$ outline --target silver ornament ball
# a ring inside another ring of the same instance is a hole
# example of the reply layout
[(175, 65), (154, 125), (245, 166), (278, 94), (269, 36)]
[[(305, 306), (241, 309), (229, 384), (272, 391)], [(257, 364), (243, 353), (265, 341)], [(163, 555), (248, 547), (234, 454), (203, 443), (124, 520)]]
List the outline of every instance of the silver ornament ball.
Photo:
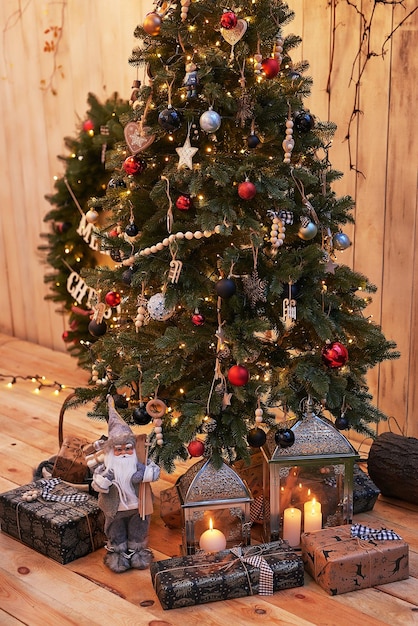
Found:
[(199, 122), (202, 130), (208, 133), (214, 133), (220, 128), (221, 124), (221, 118), (219, 114), (211, 109), (203, 113), (200, 118)]
[(302, 226), (299, 228), (298, 235), (301, 239), (307, 241), (313, 239), (316, 235), (318, 231), (317, 227), (313, 222), (309, 222), (306, 226)]

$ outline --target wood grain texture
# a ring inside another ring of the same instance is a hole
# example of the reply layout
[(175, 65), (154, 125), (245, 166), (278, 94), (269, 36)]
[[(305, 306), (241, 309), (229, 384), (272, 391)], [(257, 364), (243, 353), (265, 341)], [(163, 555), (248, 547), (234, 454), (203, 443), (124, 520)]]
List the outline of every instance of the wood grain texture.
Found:
[[(418, 505), (379, 496), (373, 510), (355, 516), (355, 521), (377, 528), (394, 528), (410, 545), (410, 579), (371, 589), (331, 597), (306, 574), (304, 586), (278, 592), (270, 597), (255, 596), (168, 611), (163, 610), (153, 589), (149, 571), (130, 571), (115, 575), (103, 564), (104, 548), (68, 564), (61, 565), (0, 532), (0, 624), (7, 626), (25, 625), (34, 626), (100, 626), (111, 624), (117, 626), (225, 626), (228, 622), (237, 626), (283, 624), (303, 626), (351, 626), (356, 623), (365, 626), (411, 626), (418, 623)], [(37, 395), (33, 394), (33, 383), (20, 381), (10, 389), (5, 388), (5, 380), (0, 383), (0, 493), (31, 482), (33, 469), (40, 461), (56, 452), (58, 417), (65, 391), (58, 397), (45, 388)], [(82, 384), (86, 373), (75, 370), (70, 356), (0, 334), (0, 352), (3, 362), (24, 372), (25, 367), (53, 380)], [(179, 476), (196, 460), (179, 463), (175, 474), (163, 474), (153, 487), (155, 502), (150, 532), (150, 545), (157, 561), (181, 554), (181, 531), (167, 529), (159, 515), (159, 492), (174, 484)], [(75, 432), (92, 439), (106, 431), (104, 424), (87, 419), (85, 408), (68, 411), (64, 419)]]
[[(384, 57), (378, 56), (389, 33), (416, 5), (415, 0), (405, 0), (402, 4), (376, 3), (371, 0), (288, 0), (297, 17), (284, 30), (302, 36), (303, 44), (291, 53), (295, 62), (306, 58), (310, 64), (309, 74), (313, 79), (313, 91), (306, 105), (320, 120), (331, 119), (338, 127), (330, 156), (333, 167), (345, 175), (334, 187), (338, 195), (350, 194), (356, 202), (356, 227), (344, 227), (354, 244), (337, 259), (366, 274), (379, 290), (365, 313), (380, 323), (387, 338), (396, 341), (402, 354), (400, 361), (385, 363), (370, 372), (369, 383), (375, 402), (386, 414), (395, 416), (405, 435), (418, 436), (418, 424), (413, 412), (418, 400), (417, 379), (418, 350), (415, 339), (418, 330), (416, 285), (418, 268), (415, 251), (417, 235), (417, 171), (418, 137), (414, 129), (414, 112), (417, 100), (417, 47), (418, 11), (386, 40)], [(115, 92), (128, 99), (136, 70), (127, 63), (133, 47), (138, 43), (133, 36), (134, 29), (152, 7), (152, 1), (125, 0), (121, 4), (110, 0), (47, 2), (1, 0), (0, 19), (3, 26), (0, 60), (0, 140), (4, 154), (0, 195), (0, 281), (3, 297), (0, 312), (0, 332), (64, 352), (63, 334), (66, 319), (56, 313), (57, 304), (45, 301), (47, 289), (42, 280), (47, 270), (37, 249), (41, 241), (40, 233), (48, 227), (42, 221), (50, 206), (43, 197), (53, 190), (53, 176), (63, 174), (56, 155), (65, 153), (64, 136), (73, 136), (86, 112), (88, 91), (103, 101)], [(361, 176), (351, 170), (346, 135), (351, 112), (357, 104), (360, 111), (349, 131), (352, 156)], [(53, 37), (47, 31), (55, 26), (62, 28), (56, 54), (44, 51), (45, 43)], [(370, 33), (370, 51), (362, 39), (363, 18), (367, 20), (374, 8), (375, 14)], [(364, 57), (372, 52), (360, 81), (358, 103), (354, 100), (356, 82)], [(388, 424), (380, 424), (379, 431), (388, 430)]]

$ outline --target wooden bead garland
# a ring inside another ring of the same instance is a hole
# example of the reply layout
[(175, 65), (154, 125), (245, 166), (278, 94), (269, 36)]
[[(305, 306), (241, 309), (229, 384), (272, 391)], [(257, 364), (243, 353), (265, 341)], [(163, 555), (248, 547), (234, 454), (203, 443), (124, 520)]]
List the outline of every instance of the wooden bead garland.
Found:
[(163, 401), (155, 397), (149, 401), (146, 405), (146, 409), (147, 413), (153, 417), (153, 423), (156, 440), (157, 445), (163, 445), (162, 422), (162, 418), (165, 414), (167, 410), (167, 407)]
[(213, 230), (197, 231), (194, 232), (188, 231), (184, 233), (180, 231), (174, 234), (171, 234), (167, 237), (163, 239), (163, 241), (141, 250), (135, 253), (135, 255), (122, 261), (122, 265), (129, 266), (133, 264), (136, 256), (147, 256), (154, 254), (163, 249), (170, 246), (174, 241), (186, 239), (186, 240), (199, 239), (203, 237), (208, 238), (215, 234), (219, 234), (221, 231), (221, 225), (217, 225)]
[(273, 248), (278, 248), (283, 245), (285, 237), (285, 233), (286, 229), (283, 220), (276, 216), (272, 219), (272, 224), (270, 234), (270, 242)]
[(289, 164), (291, 161), (291, 154), (294, 147), (293, 130), (294, 123), (292, 119), (290, 119), (290, 113), (289, 117), (286, 122), (286, 136), (282, 144), (284, 152), (284, 156), (283, 163)]
[(277, 33), (274, 45), (273, 46), (273, 56), (277, 61), (280, 67), (281, 63), (283, 59), (282, 55), (283, 49), (283, 40), (280, 35), (280, 33)]
[(255, 418), (256, 424), (259, 424), (263, 422), (263, 411), (259, 406), (255, 411)]
[(22, 500), (26, 501), (27, 502), (31, 502), (37, 500), (39, 494), (37, 490), (29, 490), (22, 494)]
[(186, 21), (189, 8), (190, 4), (191, 4), (191, 0), (181, 0), (181, 20), (182, 22)]

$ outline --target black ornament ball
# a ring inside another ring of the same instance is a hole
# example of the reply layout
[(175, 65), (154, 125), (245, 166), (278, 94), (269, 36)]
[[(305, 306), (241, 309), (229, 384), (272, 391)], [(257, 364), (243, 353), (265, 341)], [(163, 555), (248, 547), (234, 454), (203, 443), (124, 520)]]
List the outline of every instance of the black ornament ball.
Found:
[(113, 261), (117, 263), (120, 263), (122, 259), (121, 253), (120, 250), (116, 249), (112, 249), (110, 252), (110, 256)]
[(139, 229), (135, 223), (131, 223), (127, 225), (125, 229), (125, 232), (128, 237), (134, 237), (139, 234)]
[(257, 427), (255, 427), (249, 431), (247, 437), (247, 441), (250, 446), (254, 448), (259, 448), (265, 444), (266, 440), (266, 435), (265, 431)]
[(175, 108), (169, 107), (160, 112), (158, 118), (158, 122), (161, 127), (165, 130), (169, 132), (174, 131), (181, 127), (182, 119), (181, 115)]
[(299, 132), (306, 133), (312, 130), (314, 126), (314, 118), (309, 112), (303, 111), (296, 114), (294, 120), (295, 127)]
[(147, 412), (145, 407), (145, 403), (141, 403), (133, 409), (132, 416), (135, 424), (140, 425), (146, 425), (151, 422), (152, 418)]
[(215, 290), (217, 295), (222, 298), (226, 299), (232, 297), (236, 292), (236, 284), (232, 279), (228, 278), (222, 278), (216, 283)]
[(120, 394), (114, 394), (113, 397), (115, 408), (120, 409), (126, 409), (128, 406), (128, 402), (125, 396)]
[(293, 445), (295, 440), (295, 436), (293, 431), (287, 427), (282, 429), (278, 429), (275, 434), (275, 441), (278, 446), (282, 448), (287, 448)]
[(88, 326), (88, 330), (90, 334), (94, 337), (98, 337), (102, 336), (106, 333), (107, 329), (107, 327), (106, 322), (103, 321), (99, 323), (95, 320), (91, 320)]
[(134, 273), (132, 269), (130, 268), (129, 268), (123, 272), (122, 275), (121, 279), (124, 284), (129, 286), (130, 285), (131, 285), (133, 273)]
[(254, 134), (252, 134), (247, 137), (247, 145), (250, 149), (254, 149), (255, 148), (260, 144), (260, 140), (258, 136)]
[(341, 416), (336, 418), (334, 423), (335, 427), (339, 430), (345, 430), (349, 428), (349, 422), (346, 416), (345, 415), (341, 415)]

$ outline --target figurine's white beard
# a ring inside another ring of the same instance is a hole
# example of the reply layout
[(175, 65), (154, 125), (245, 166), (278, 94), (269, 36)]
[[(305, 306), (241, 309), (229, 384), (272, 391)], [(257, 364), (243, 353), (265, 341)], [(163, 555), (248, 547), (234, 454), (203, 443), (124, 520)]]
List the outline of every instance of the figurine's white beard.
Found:
[(118, 489), (120, 498), (120, 502), (118, 510), (130, 510), (138, 507), (138, 498), (134, 490), (131, 480), (132, 476), (137, 470), (138, 459), (135, 450), (132, 455), (119, 456), (115, 456), (112, 449), (107, 452), (105, 459), (105, 465), (107, 469), (112, 469), (114, 473), (114, 483)]

